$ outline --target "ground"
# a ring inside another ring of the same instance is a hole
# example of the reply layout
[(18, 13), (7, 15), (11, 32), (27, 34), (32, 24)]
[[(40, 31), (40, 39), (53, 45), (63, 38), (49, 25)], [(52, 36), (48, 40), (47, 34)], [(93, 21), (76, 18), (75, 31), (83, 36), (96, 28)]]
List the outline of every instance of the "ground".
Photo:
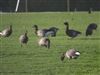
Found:
[[(11, 36), (7, 38), (0, 37), (0, 75), (67, 75), (100, 75), (100, 12), (94, 12), (91, 14), (86, 13), (88, 12), (34, 12), (32, 13), (0, 13), (0, 31), (12, 24), (13, 30), (13, 32)], [(39, 29), (46, 28), (50, 28), (48, 27), (54, 26), (59, 28), (59, 30), (56, 37), (49, 37), (49, 38), (51, 41), (51, 47), (52, 48), (48, 49), (44, 47), (39, 47), (37, 43), (37, 42), (39, 38), (34, 33), (34, 29), (33, 31), (32, 27), (35, 23), (36, 24), (39, 26)], [(77, 59), (68, 60), (66, 57), (63, 63), (60, 59), (62, 52), (66, 51), (71, 48), (74, 48), (78, 50), (81, 54), (79, 58)], [(63, 23), (66, 21), (68, 21), (70, 26), (70, 29), (73, 29), (78, 30), (82, 32), (82, 34), (75, 38), (74, 39), (70, 39), (65, 33), (65, 27)], [(87, 27), (90, 23), (97, 23), (98, 25), (98, 29), (95, 31), (94, 31), (92, 36), (88, 36), (88, 37), (85, 36), (85, 32)], [(28, 44), (21, 47), (19, 41), (19, 36), (25, 32), (26, 30), (28, 31), (28, 35), (29, 39)]]

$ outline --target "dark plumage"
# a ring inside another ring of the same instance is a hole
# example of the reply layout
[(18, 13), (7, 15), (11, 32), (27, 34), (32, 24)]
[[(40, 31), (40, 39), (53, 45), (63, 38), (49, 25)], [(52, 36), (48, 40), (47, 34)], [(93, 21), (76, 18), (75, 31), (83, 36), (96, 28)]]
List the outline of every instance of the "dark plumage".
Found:
[(93, 30), (88, 28), (86, 31), (86, 36), (91, 35), (93, 34)]
[(20, 42), (21, 44), (21, 48), (22, 46), (22, 44), (27, 44), (28, 40), (27, 31), (19, 37)]
[(97, 28), (97, 24), (93, 23), (92, 23), (90, 24), (89, 24), (86, 30), (86, 36), (91, 35), (93, 34), (93, 30), (96, 30)]
[(61, 57), (61, 61), (63, 61), (65, 57), (69, 59), (76, 59), (80, 54), (81, 53), (73, 48), (71, 49), (70, 49), (67, 51), (62, 53)]
[(97, 24), (96, 23), (92, 23), (90, 24), (89, 24), (87, 28), (95, 30), (97, 29)]
[(68, 22), (63, 23), (66, 25), (66, 31), (65, 31), (68, 36), (74, 38), (80, 34), (81, 34), (81, 32), (71, 29), (69, 29), (69, 25)]
[(0, 32), (0, 36), (7, 37), (9, 37), (12, 33), (12, 25), (9, 26), (9, 27)]
[(57, 32), (59, 29), (55, 27), (51, 27), (49, 28), (47, 33), (50, 33), (51, 31), (51, 34), (49, 34), (50, 36), (55, 37), (57, 33)]

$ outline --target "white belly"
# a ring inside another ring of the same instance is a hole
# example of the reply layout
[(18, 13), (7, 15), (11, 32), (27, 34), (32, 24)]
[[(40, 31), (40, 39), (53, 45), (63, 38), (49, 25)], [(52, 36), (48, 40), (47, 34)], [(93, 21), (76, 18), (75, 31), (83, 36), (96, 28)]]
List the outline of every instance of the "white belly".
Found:
[(37, 32), (37, 34), (38, 36), (43, 37), (44, 36), (44, 32), (40, 30)]
[(40, 39), (38, 43), (40, 46), (45, 44), (45, 39), (47, 38), (43, 38), (41, 39)]
[(0, 34), (3, 36), (5, 36), (7, 34), (7, 30), (3, 30)]

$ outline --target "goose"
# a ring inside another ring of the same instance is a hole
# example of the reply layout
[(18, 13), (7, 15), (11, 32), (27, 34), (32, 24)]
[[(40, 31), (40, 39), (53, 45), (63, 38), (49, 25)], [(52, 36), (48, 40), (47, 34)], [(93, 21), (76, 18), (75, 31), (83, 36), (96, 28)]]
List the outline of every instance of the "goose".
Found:
[(65, 30), (66, 34), (67, 35), (72, 38), (74, 38), (80, 34), (81, 34), (81, 32), (71, 29), (69, 29), (69, 25), (68, 22), (64, 22), (64, 24), (66, 27), (66, 32)]
[(86, 36), (91, 35), (93, 34), (93, 30), (96, 30), (98, 26), (96, 25), (98, 24), (92, 23), (90, 24), (89, 24), (86, 30)]
[(22, 46), (22, 44), (27, 44), (28, 41), (27, 30), (24, 34), (20, 35), (19, 40), (21, 44), (21, 48)]
[(57, 33), (57, 31), (60, 29), (55, 27), (51, 27), (48, 29), (48, 33), (47, 31), (46, 35), (50, 35), (51, 37), (55, 37)]
[(58, 28), (54, 27), (52, 27), (48, 29), (38, 29), (38, 27), (39, 26), (35, 25), (32, 27), (35, 28), (35, 34), (40, 37), (46, 37), (50, 35), (52, 36), (56, 36), (56, 32), (58, 31)]
[(63, 54), (61, 56), (61, 61), (63, 61), (65, 57), (69, 59), (76, 59), (79, 55), (80, 57), (80, 52), (76, 50), (73, 48), (71, 49), (67, 50), (69, 51), (63, 52)]
[(9, 27), (0, 32), (0, 36), (7, 37), (9, 37), (12, 33), (12, 25), (9, 26)]
[(38, 42), (39, 46), (43, 46), (49, 49), (50, 47), (50, 39), (46, 37), (42, 37), (41, 40), (40, 38)]

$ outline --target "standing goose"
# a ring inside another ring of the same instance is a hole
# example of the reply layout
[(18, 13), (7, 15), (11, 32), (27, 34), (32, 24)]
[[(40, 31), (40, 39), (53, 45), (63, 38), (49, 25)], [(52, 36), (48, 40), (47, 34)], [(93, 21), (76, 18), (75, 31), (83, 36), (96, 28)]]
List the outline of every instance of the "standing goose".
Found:
[(62, 54), (61, 59), (61, 61), (63, 61), (65, 57), (69, 59), (76, 59), (80, 54), (80, 52), (75, 50), (73, 47), (72, 49), (70, 49)]
[(98, 24), (92, 23), (90, 24), (89, 24), (86, 30), (86, 36), (91, 35), (93, 34), (93, 30), (96, 30), (98, 26), (96, 25)]
[(0, 32), (0, 36), (7, 37), (9, 37), (12, 33), (12, 25), (9, 26), (9, 27)]
[(81, 32), (71, 29), (69, 29), (69, 26), (68, 22), (65, 22), (64, 24), (66, 27), (66, 31), (65, 31), (68, 36), (74, 38), (80, 34), (81, 34)]
[(54, 27), (52, 27), (48, 29), (38, 29), (38, 27), (39, 26), (35, 25), (32, 27), (35, 28), (35, 34), (40, 37), (46, 37), (50, 35), (52, 36), (56, 36), (56, 31), (57, 33), (58, 28)]
[(42, 37), (41, 40), (40, 38), (38, 42), (39, 46), (43, 46), (49, 49), (50, 47), (50, 39), (45, 37)]
[(22, 44), (27, 44), (28, 40), (27, 31), (19, 37), (20, 42), (21, 44), (21, 48), (22, 46)]

